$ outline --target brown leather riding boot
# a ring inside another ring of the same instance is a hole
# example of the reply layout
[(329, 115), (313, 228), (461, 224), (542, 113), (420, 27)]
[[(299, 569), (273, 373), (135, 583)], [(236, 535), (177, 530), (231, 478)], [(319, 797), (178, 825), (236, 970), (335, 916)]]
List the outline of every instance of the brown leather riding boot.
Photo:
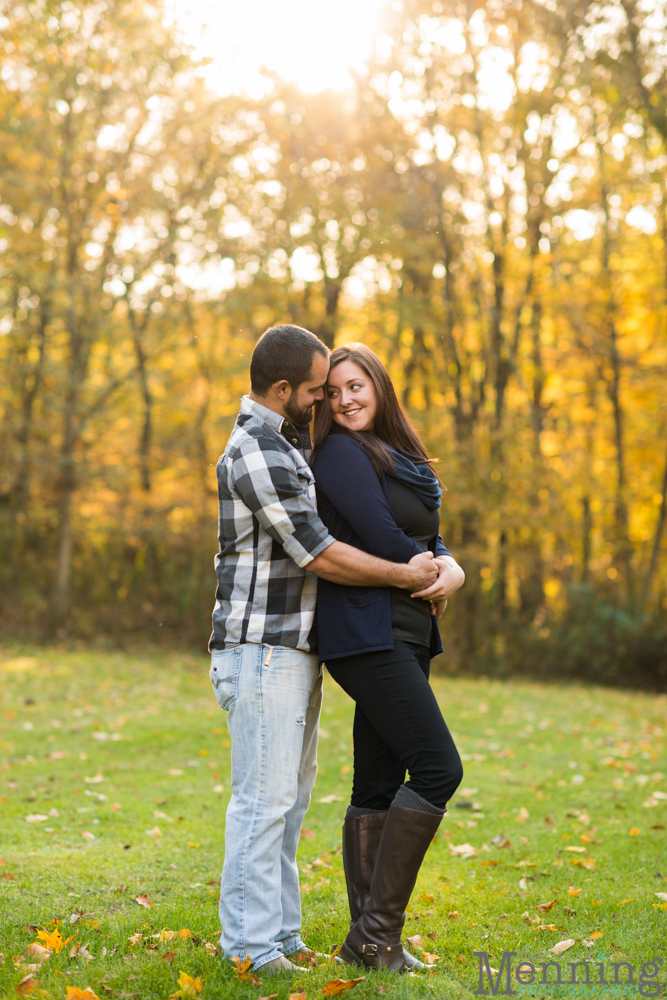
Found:
[(386, 811), (354, 816), (346, 816), (343, 827), (342, 852), (351, 920), (350, 928), (359, 920), (369, 897), (372, 877), (382, 833), (387, 816)]
[[(388, 811), (379, 811), (356, 816), (347, 816), (344, 821), (342, 841), (343, 849), (342, 853), (351, 919), (350, 930), (359, 919), (369, 898), (372, 878), (379, 846)], [(405, 964), (411, 969), (424, 970), (429, 968), (426, 964), (420, 961), (403, 947)]]
[(424, 856), (440, 824), (442, 816), (393, 806), (388, 812), (379, 847), (368, 900), (361, 916), (349, 932), (341, 949), (341, 955), (347, 962), (369, 967), (384, 966), (393, 971), (406, 971), (408, 967), (401, 943), (401, 934), (405, 917), (405, 909), (412, 893)]

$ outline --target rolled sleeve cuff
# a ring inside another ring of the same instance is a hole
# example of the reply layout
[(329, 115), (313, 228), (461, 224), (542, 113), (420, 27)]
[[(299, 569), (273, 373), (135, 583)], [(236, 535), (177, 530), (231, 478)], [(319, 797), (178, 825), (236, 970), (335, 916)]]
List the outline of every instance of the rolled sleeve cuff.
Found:
[(307, 550), (301, 543), (296, 532), (283, 541), (283, 548), (286, 553), (299, 567), (303, 569), (327, 548), (337, 540), (332, 535), (328, 534), (315, 545), (310, 545)]

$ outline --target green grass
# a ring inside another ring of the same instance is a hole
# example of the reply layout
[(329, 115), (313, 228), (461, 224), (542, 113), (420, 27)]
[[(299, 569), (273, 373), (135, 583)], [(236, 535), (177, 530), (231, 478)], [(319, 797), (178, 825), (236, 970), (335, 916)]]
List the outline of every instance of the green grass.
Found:
[[(36, 995), (64, 999), (67, 987), (91, 988), (102, 997), (168, 998), (176, 991), (180, 971), (203, 978), (203, 1000), (277, 995), (284, 1000), (301, 984), (313, 1000), (329, 979), (360, 975), (350, 967), (321, 966), (305, 977), (263, 977), (261, 988), (237, 980), (230, 965), (204, 947), (218, 942), (217, 883), (222, 864), (224, 817), (230, 783), (230, 752), (226, 721), (210, 690), (207, 660), (175, 654), (154, 655), (6, 648), (0, 651), (0, 839), (0, 952), (0, 997), (16, 997), (15, 987), (27, 972), (15, 964), (44, 927), (76, 938), (35, 972)], [(596, 983), (598, 962), (642, 963), (665, 955), (667, 914), (655, 892), (667, 892), (667, 800), (651, 793), (667, 793), (666, 697), (588, 687), (438, 678), (433, 684), (465, 762), (464, 782), (427, 857), (408, 913), (406, 936), (420, 934), (428, 951), (439, 956), (434, 972), (414, 977), (372, 973), (346, 997), (375, 997), (384, 985), (390, 997), (468, 997), (477, 987), (477, 949), (488, 952), (490, 965), (499, 969), (503, 950), (535, 963), (555, 959), (548, 949), (564, 938), (577, 942), (558, 960), (568, 981), (568, 963), (587, 960)], [(326, 952), (343, 942), (348, 919), (340, 852), (340, 829), (351, 780), (351, 702), (329, 679), (326, 686), (318, 778), (300, 849), (306, 942)], [(154, 935), (186, 928), (193, 937), (160, 942)], [(93, 960), (68, 956), (74, 944), (85, 944)], [(479, 852), (465, 859), (450, 848), (469, 843)], [(554, 995), (554, 987), (536, 986), (524, 991), (531, 996)], [(135, 902), (141, 894), (150, 894), (150, 910)], [(127, 940), (139, 932), (144, 941), (134, 945)], [(535, 907), (556, 900), (549, 913)], [(665, 990), (665, 962), (658, 978)], [(47, 816), (31, 824), (26, 816)]]

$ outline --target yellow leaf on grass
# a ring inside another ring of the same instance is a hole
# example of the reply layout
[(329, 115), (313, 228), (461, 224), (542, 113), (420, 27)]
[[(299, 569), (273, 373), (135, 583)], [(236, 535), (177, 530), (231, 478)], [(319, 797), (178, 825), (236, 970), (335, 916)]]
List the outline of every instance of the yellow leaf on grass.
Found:
[(193, 842), (187, 842), (187, 846), (191, 848), (199, 848), (201, 845), (199, 843)]
[(653, 908), (657, 908), (662, 910), (667, 911), (667, 902), (664, 903), (652, 904)]
[(236, 956), (232, 957), (232, 961), (236, 968), (236, 976), (239, 980), (246, 981), (250, 979), (249, 970), (252, 964), (252, 960), (249, 954), (248, 954), (245, 961)]
[(182, 939), (186, 939), (192, 936), (192, 931), (188, 929), (184, 928), (178, 932), (178, 936)]
[(552, 901), (545, 903), (540, 904), (536, 904), (536, 909), (543, 912), (547, 912), (551, 910), (557, 904), (557, 900), (552, 900)]
[(632, 828), (631, 828), (629, 832), (629, 836), (635, 836), (640, 835), (640, 831), (641, 832), (639, 828), (634, 827)]
[(633, 901), (633, 898), (626, 898), (628, 899), (621, 900), (618, 905), (625, 905)]
[(563, 849), (570, 852), (586, 853), (586, 848), (579, 846), (567, 846)]
[(339, 979), (332, 980), (327, 983), (321, 992), (326, 996), (336, 996), (345, 991), (352, 989), (361, 982), (365, 980), (365, 976), (359, 978), (347, 981)]
[(568, 889), (568, 895), (575, 897), (580, 895), (581, 892), (581, 888), (577, 888), (570, 886)]
[(423, 957), (427, 965), (431, 966), (435, 964), (435, 962), (439, 960), (439, 955), (432, 954), (423, 949), (420, 949)]
[(99, 999), (92, 989), (93, 988), (88, 987), (84, 990), (77, 987), (66, 986), (66, 1000), (99, 1000)]
[(517, 816), (515, 820), (516, 823), (524, 823), (528, 819), (530, 815), (528, 811), (525, 807), (521, 807), (518, 812)]
[(73, 939), (75, 935), (63, 940), (59, 930), (55, 930), (52, 932), (42, 929), (37, 932), (37, 936), (38, 940), (42, 941), (45, 947), (50, 951), (57, 954)]
[(199, 977), (195, 978), (191, 977), (183, 971), (181, 971), (178, 979), (178, 983), (181, 988), (173, 994), (171, 1000), (179, 996), (183, 1000), (195, 1000), (202, 991), (203, 985), (202, 981)]
[(154, 904), (150, 901), (150, 895), (142, 894), (135, 898), (135, 901), (141, 906), (148, 908), (152, 908)]
[(590, 939), (593, 940), (600, 938), (604, 936), (604, 932), (594, 932), (590, 935)]

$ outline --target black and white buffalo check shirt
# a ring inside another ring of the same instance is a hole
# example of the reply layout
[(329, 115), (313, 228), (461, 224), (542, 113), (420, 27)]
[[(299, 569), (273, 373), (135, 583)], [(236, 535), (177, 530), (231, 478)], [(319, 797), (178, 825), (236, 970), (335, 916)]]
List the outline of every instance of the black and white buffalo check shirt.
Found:
[(273, 411), (245, 396), (232, 434), (217, 465), (219, 508), (219, 551), (215, 561), (218, 583), (210, 648), (220, 650), (248, 642), (288, 647), (311, 652), (310, 635), (313, 626), (318, 580), (304, 568), (334, 541), (317, 514), (314, 477), (307, 460), (310, 452), (310, 436)]

